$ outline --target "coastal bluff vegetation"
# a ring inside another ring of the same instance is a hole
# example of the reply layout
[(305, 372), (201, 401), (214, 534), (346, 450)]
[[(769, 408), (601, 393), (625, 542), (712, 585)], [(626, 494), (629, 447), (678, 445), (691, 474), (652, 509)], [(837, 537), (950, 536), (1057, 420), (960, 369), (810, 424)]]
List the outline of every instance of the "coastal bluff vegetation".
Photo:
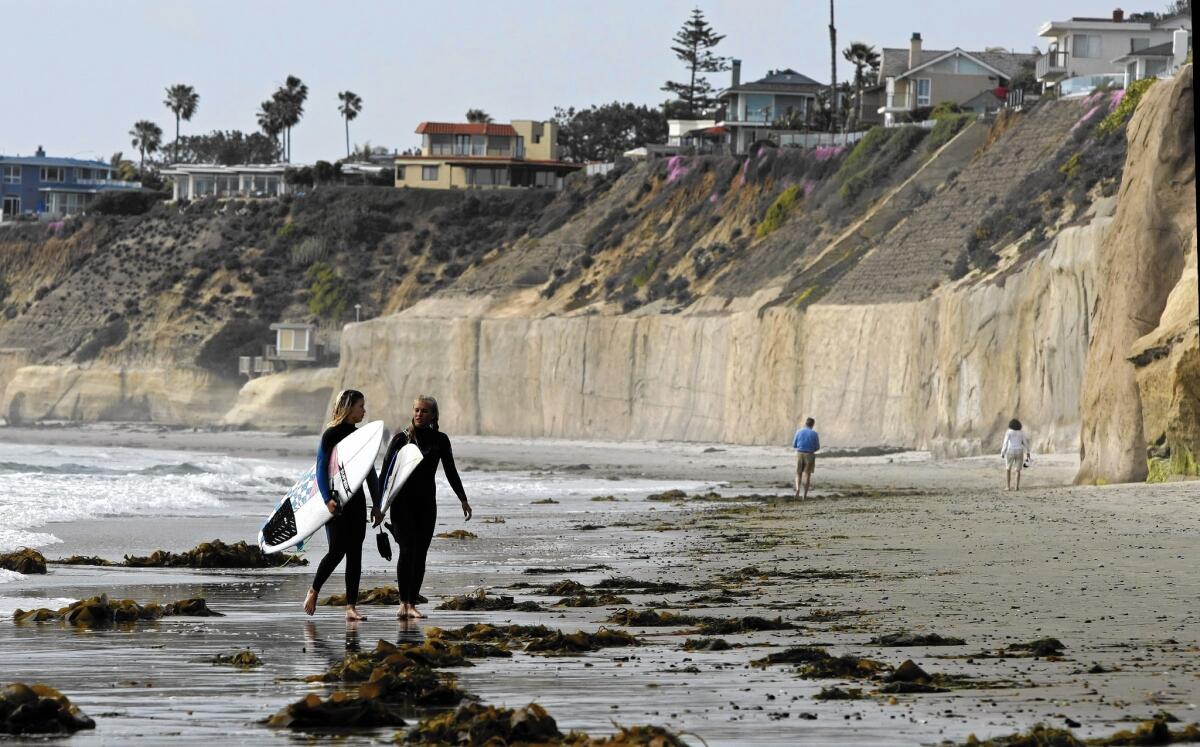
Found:
[[(537, 437), (786, 443), (800, 415), (815, 414), (829, 443), (905, 446), (952, 456), (991, 452), (1014, 413), (1030, 425), (1036, 451), (1082, 451), (1081, 482), (1115, 482), (1196, 473), (1200, 442), (1192, 67), (1172, 79), (1074, 100), (1051, 100), (986, 121), (950, 114), (931, 127), (877, 128), (850, 148), (762, 149), (747, 157), (687, 156), (618, 164), (605, 175), (572, 177), (563, 191), (428, 191), (374, 187), (324, 187), (276, 201), (159, 204), (138, 215), (100, 214), (56, 224), (19, 224), (0, 229), (0, 413), (11, 423), (112, 420), (316, 430), (335, 390), (349, 385), (366, 392), (374, 412), (393, 419), (419, 390), (449, 401), (443, 426), (452, 432)], [(324, 368), (297, 368), (247, 381), (237, 373), (237, 356), (260, 354), (279, 321), (315, 321), (321, 341), (336, 351)]]

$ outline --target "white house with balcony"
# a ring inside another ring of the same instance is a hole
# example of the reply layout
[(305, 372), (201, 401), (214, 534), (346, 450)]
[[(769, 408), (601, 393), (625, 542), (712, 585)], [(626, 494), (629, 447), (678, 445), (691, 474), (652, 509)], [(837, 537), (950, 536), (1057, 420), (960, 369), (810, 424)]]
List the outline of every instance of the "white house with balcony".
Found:
[(209, 197), (226, 198), (277, 197), (290, 192), (291, 188), (285, 177), (285, 170), (296, 166), (289, 164), (251, 164), (231, 165), (209, 164), (176, 164), (161, 173), (174, 179), (173, 197), (175, 201), (183, 199), (193, 200)]
[(735, 153), (742, 154), (747, 152), (751, 144), (760, 140), (770, 140), (778, 142), (781, 135), (801, 132), (817, 110), (819, 94), (829, 87), (791, 69), (771, 70), (764, 78), (748, 83), (741, 83), (741, 60), (732, 60), (731, 87), (719, 92), (718, 96), (724, 109), (724, 119), (710, 129), (723, 129)]
[[(1126, 14), (1118, 8), (1108, 17), (1073, 17), (1068, 20), (1044, 22), (1037, 34), (1048, 42), (1049, 50), (1036, 61), (1036, 76), (1045, 88), (1058, 88), (1061, 94), (1089, 90), (1104, 80), (1120, 84), (1127, 75), (1127, 63), (1119, 60), (1152, 47), (1174, 42), (1175, 31), (1180, 30), (1191, 33), (1191, 15), (1186, 13), (1161, 18), (1153, 14)], [(1071, 85), (1074, 80), (1082, 81), (1081, 85)]]

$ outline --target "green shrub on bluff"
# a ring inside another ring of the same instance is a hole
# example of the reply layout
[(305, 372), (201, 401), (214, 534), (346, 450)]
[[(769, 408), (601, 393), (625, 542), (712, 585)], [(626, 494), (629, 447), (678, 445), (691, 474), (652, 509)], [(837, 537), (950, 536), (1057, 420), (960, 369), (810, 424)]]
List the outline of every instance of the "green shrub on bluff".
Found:
[(871, 187), (884, 181), (890, 173), (910, 156), (929, 131), (910, 125), (890, 128), (874, 127), (855, 147), (835, 176), (840, 184), (839, 195), (848, 203), (852, 203)]
[(794, 185), (784, 190), (769, 207), (763, 220), (756, 228), (756, 235), (761, 238), (766, 236), (777, 229), (785, 220), (788, 212), (799, 196), (801, 189), (800, 185)]
[(1158, 78), (1146, 78), (1134, 82), (1129, 85), (1120, 103), (1100, 124), (1097, 129), (1100, 135), (1108, 135), (1116, 132), (1125, 124), (1132, 115), (1144, 93), (1156, 82)]
[(311, 266), (305, 276), (310, 281), (308, 307), (310, 312), (324, 319), (336, 321), (342, 319), (357, 300), (357, 292), (355, 284), (340, 276), (332, 266), (322, 261)]

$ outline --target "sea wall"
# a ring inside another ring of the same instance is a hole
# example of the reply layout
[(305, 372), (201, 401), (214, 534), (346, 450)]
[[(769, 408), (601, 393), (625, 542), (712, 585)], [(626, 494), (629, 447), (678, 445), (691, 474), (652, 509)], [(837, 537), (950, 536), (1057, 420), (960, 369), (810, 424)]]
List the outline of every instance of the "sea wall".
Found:
[(61, 365), (31, 365), (16, 369), (7, 383), (0, 410), (11, 424), (44, 420), (68, 420), (90, 422), (106, 420), (127, 421), (146, 421), (192, 425), (212, 425), (236, 402), (237, 385), (223, 380), (202, 369), (191, 367), (126, 368), (101, 366)]
[(412, 397), (421, 392), (439, 397), (443, 427), (455, 432), (534, 437), (787, 443), (799, 419), (813, 414), (827, 444), (892, 444), (961, 455), (991, 450), (1010, 417), (1022, 417), (1041, 450), (1075, 450), (1079, 441), (1079, 387), (1085, 361), (1093, 256), (1110, 217), (1101, 214), (1088, 224), (1061, 230), (1051, 247), (998, 279), (950, 288), (918, 302), (851, 306), (815, 305), (803, 311), (780, 306), (726, 314), (520, 317), (454, 317), (452, 302), (424, 304), (399, 314), (345, 327), (336, 386), (363, 388), (374, 416), (402, 420)]

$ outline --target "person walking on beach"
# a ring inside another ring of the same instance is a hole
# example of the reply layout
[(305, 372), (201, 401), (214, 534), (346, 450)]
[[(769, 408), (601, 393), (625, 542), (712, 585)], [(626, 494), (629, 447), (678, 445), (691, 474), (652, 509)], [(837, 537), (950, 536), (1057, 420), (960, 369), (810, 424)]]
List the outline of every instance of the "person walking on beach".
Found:
[(1030, 452), (1027, 436), (1022, 429), (1022, 424), (1018, 419), (1012, 419), (1009, 424), (1003, 440), (1001, 456), (1006, 461), (1006, 492), (1014, 489), (1013, 484), (1013, 472), (1016, 472), (1015, 490), (1019, 490), (1022, 470), (1026, 459)]
[[(465, 519), (470, 520), (472, 511), (454, 463), (450, 439), (439, 430), (439, 406), (432, 396), (419, 395), (414, 402), (410, 425), (391, 438), (384, 461), (384, 474), (388, 474), (393, 460), (405, 444), (414, 443), (424, 456), (390, 506), (390, 527), (398, 545), (397, 581), (400, 604), (397, 617), (401, 619), (426, 617), (416, 607), (426, 567), (426, 558), (436, 523), (436, 490), (434, 478), (440, 460), (447, 480), (460, 502)], [(376, 517), (375, 525), (382, 521), (382, 517)]]
[[(306, 596), (303, 607), (306, 614), (313, 615), (320, 589), (338, 564), (345, 558), (346, 621), (366, 620), (356, 609), (361, 570), (361, 551), (366, 532), (367, 517), (364, 491), (362, 486), (340, 510), (330, 488), (329, 460), (335, 446), (352, 433), (365, 416), (365, 396), (357, 390), (348, 389), (341, 392), (336, 399), (332, 416), (321, 438), (317, 456), (316, 481), (328, 509), (334, 515), (325, 525), (329, 549), (318, 565), (312, 585)], [(364, 485), (369, 489), (373, 504), (371, 513), (372, 519), (380, 519), (379, 505), (380, 495), (378, 476), (373, 466)]]
[[(807, 499), (813, 472), (815, 468), (815, 457), (820, 448), (819, 434), (814, 430), (815, 420), (810, 417), (805, 420), (805, 426), (797, 431), (793, 440), (793, 447), (797, 453), (797, 457), (794, 494), (795, 498)], [(800, 494), (803, 486), (803, 495)]]

